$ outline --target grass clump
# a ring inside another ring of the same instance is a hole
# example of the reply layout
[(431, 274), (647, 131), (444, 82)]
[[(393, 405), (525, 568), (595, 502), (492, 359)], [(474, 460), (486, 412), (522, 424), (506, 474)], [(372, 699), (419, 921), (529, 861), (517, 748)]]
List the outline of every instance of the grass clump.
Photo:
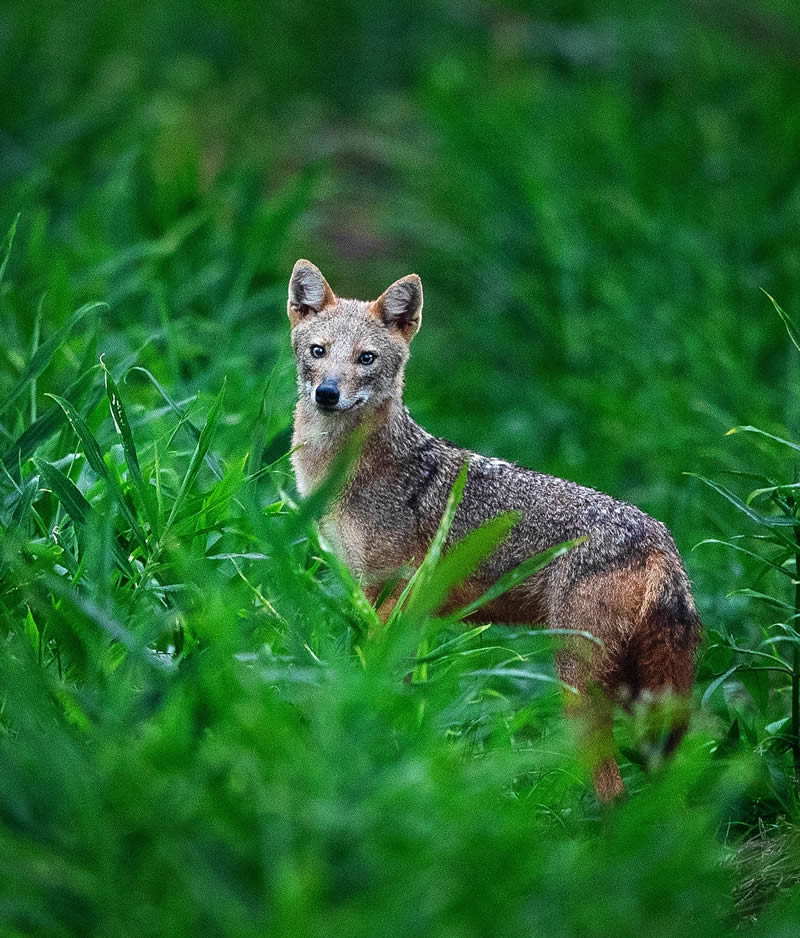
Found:
[(796, 826), (783, 821), (768, 825), (763, 822), (759, 824), (757, 833), (749, 837), (733, 850), (729, 861), (734, 873), (734, 910), (738, 920), (755, 922), (768, 904), (776, 898), (793, 891), (800, 881), (800, 834)]

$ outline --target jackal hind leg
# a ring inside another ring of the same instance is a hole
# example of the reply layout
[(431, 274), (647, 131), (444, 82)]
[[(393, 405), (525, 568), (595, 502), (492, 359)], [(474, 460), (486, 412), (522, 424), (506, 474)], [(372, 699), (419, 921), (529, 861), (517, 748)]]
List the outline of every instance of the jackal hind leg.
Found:
[(568, 716), (576, 722), (581, 756), (591, 773), (598, 800), (602, 803), (609, 803), (624, 794), (625, 788), (615, 756), (613, 729), (614, 704), (602, 687), (590, 678), (590, 667), (585, 655), (573, 649), (562, 649), (557, 656), (557, 672), (560, 680), (578, 693), (565, 690), (565, 709)]
[(624, 787), (614, 754), (613, 721), (615, 703), (629, 700), (633, 691), (626, 666), (636, 623), (639, 617), (646, 586), (644, 567), (610, 568), (586, 575), (571, 569), (568, 559), (557, 573), (551, 600), (550, 616), (552, 624), (591, 634), (599, 641), (600, 646), (587, 638), (576, 635), (560, 655), (559, 674), (562, 680), (579, 690), (579, 698), (573, 695), (569, 710), (580, 718), (582, 743), (591, 766), (599, 800), (608, 801), (624, 793)]

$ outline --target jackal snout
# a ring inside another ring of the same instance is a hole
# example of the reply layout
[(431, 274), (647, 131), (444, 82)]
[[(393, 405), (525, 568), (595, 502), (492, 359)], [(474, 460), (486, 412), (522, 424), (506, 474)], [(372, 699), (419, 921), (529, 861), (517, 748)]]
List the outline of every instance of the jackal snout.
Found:
[(334, 408), (338, 404), (340, 397), (339, 383), (337, 378), (326, 378), (323, 382), (318, 385), (315, 392), (315, 399), (317, 404), (326, 409)]

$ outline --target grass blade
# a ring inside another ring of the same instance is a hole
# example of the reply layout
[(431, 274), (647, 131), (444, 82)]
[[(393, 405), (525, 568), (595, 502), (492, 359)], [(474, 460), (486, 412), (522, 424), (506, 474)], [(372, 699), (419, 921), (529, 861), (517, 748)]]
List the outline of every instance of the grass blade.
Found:
[[(690, 476), (696, 478), (720, 494), (740, 511), (757, 524), (765, 527), (774, 528), (787, 526), (794, 527), (795, 521), (792, 517), (769, 516), (761, 513), (752, 508), (726, 487), (697, 473), (684, 473)], [(787, 545), (793, 545), (793, 541), (783, 536), (780, 532), (776, 532), (786, 541)]]
[(500, 667), (474, 670), (466, 673), (464, 677), (500, 677), (543, 682), (557, 685), (576, 695), (578, 694), (577, 689), (563, 682), (556, 677), (542, 672), (529, 671), (519, 668), (504, 668)]
[(12, 522), (18, 529), (22, 529), (26, 522), (33, 502), (33, 498), (37, 490), (37, 487), (34, 479), (29, 479), (25, 484), (20, 493), (12, 514)]
[[(430, 663), (448, 657), (460, 646), (466, 643), (473, 638), (479, 636), (492, 627), (490, 624), (482, 624), (459, 634), (454, 638), (447, 641), (438, 646), (432, 651), (425, 656), (424, 661)], [(417, 659), (416, 663), (421, 663), (421, 659)]]
[(466, 581), (476, 569), (506, 538), (519, 519), (519, 512), (508, 512), (490, 519), (478, 528), (470, 532), (446, 552), (429, 576), (425, 585), (413, 594), (408, 602), (407, 612), (414, 615), (423, 616), (431, 614), (444, 603), (453, 587)]
[(81, 442), (89, 465), (95, 473), (105, 481), (118, 503), (125, 519), (131, 527), (136, 538), (143, 550), (147, 551), (147, 544), (145, 536), (137, 518), (131, 510), (115, 474), (108, 470), (98, 443), (87, 423), (70, 402), (56, 395), (48, 393), (44, 396), (52, 398), (63, 410), (70, 424)]
[[(8, 448), (3, 454), (2, 461), (14, 479), (19, 478), (19, 469), (35, 451), (39, 445), (48, 439), (61, 428), (65, 417), (63, 409), (55, 405), (36, 419)], [(81, 401), (92, 380), (92, 370), (82, 375), (66, 389), (65, 395), (70, 399)], [(100, 390), (95, 388), (89, 396), (84, 408), (88, 414), (93, 410), (100, 398)]]
[(158, 672), (169, 671), (173, 665), (167, 659), (143, 645), (139, 639), (115, 617), (91, 599), (82, 595), (58, 577), (47, 575), (42, 581), (44, 586), (69, 604), (80, 614), (95, 625), (113, 641), (123, 645), (128, 653), (150, 670)]
[(447, 620), (453, 622), (459, 621), (471, 615), (483, 606), (498, 598), (541, 570), (555, 559), (561, 556), (574, 547), (587, 539), (584, 537), (562, 543), (537, 554), (529, 558), (501, 577), (479, 598), (449, 616)]
[(56, 466), (40, 458), (34, 458), (34, 465), (47, 486), (57, 497), (70, 518), (75, 524), (84, 525), (92, 509), (90, 504), (74, 483), (68, 477), (65, 473)]
[(2, 262), (0, 262), (0, 284), (2, 284), (4, 278), (5, 272), (12, 248), (15, 235), (18, 223), (21, 213), (18, 213), (11, 225), (6, 237), (6, 244), (3, 256)]
[(762, 430), (754, 426), (748, 425), (743, 426), (736, 426), (727, 431), (726, 437), (738, 433), (750, 433), (760, 435), (800, 453), (800, 445)]
[(105, 388), (114, 425), (121, 438), (123, 451), (130, 475), (139, 494), (142, 505), (147, 515), (154, 536), (157, 540), (159, 527), (157, 511), (150, 486), (145, 484), (142, 475), (130, 424), (117, 386), (102, 359), (101, 364), (104, 372)]
[(75, 326), (88, 314), (102, 308), (108, 308), (104, 302), (93, 302), (84, 305), (74, 312), (66, 324), (59, 329), (46, 341), (40, 345), (20, 378), (0, 405), (1, 416), (23, 392), (31, 379), (39, 376), (48, 366), (57, 350), (68, 338)]
[(325, 550), (325, 557), (327, 564), (335, 573), (345, 591), (345, 595), (358, 617), (356, 624), (362, 638), (383, 626), (376, 610), (379, 606), (373, 606), (367, 599), (360, 584), (340, 558), (334, 552)]
[[(85, 526), (93, 509), (90, 503), (66, 474), (56, 466), (42, 459), (34, 457), (34, 465), (47, 486), (56, 496), (73, 523), (81, 527)], [(132, 579), (134, 574), (130, 562), (115, 539), (112, 546), (115, 561), (122, 571)]]
[(84, 419), (70, 402), (64, 398), (51, 393), (44, 394), (55, 401), (62, 409), (68, 421), (81, 442), (88, 464), (97, 475), (108, 482), (109, 474), (104, 462), (102, 453), (96, 439)]
[(174, 502), (160, 539), (159, 546), (163, 546), (164, 540), (175, 519), (176, 515), (195, 480), (208, 451), (219, 420), (226, 387), (226, 380), (223, 380), (222, 386), (212, 406), (205, 424), (200, 434), (188, 468)]
[(718, 688), (730, 677), (740, 669), (741, 665), (737, 664), (729, 669), (710, 683), (703, 694), (701, 701), (701, 706), (705, 706)]
[[(37, 307), (37, 311), (34, 322), (31, 352), (31, 360), (34, 358), (39, 347), (41, 331), (44, 301), (47, 294), (43, 294)], [(37, 418), (37, 403), (36, 399), (37, 393), (37, 379), (35, 375), (31, 380), (29, 389), (30, 405), (30, 417), (31, 423), (35, 422)]]
[(784, 325), (791, 341), (797, 350), (800, 351), (800, 333), (794, 323), (788, 315), (768, 292), (762, 288), (762, 292), (767, 296)]
[(795, 608), (793, 604), (781, 599), (750, 588), (740, 588), (729, 591), (726, 595), (727, 597), (740, 596), (760, 600), (772, 606), (794, 612)]
[(791, 570), (769, 558), (732, 542), (715, 538), (707, 538), (697, 543), (691, 550), (694, 550), (701, 546), (708, 545), (720, 545), (738, 551), (755, 559), (788, 577), (790, 579), (794, 578)]
[(407, 601), (413, 603), (414, 599), (425, 588), (425, 581), (429, 579), (439, 560), (448, 534), (465, 489), (469, 464), (465, 462), (456, 479), (451, 491), (440, 523), (426, 556), (409, 581), (398, 600), (387, 621), (387, 626), (392, 625), (400, 614)]
[[(173, 400), (151, 372), (140, 366), (133, 366), (130, 370), (142, 373), (148, 378), (166, 403), (181, 421), (181, 425), (186, 427), (196, 442), (200, 439), (201, 430), (187, 417), (187, 411), (183, 411)], [(218, 462), (212, 453), (208, 452), (204, 458), (207, 466), (212, 473), (218, 480), (222, 479), (222, 471)]]

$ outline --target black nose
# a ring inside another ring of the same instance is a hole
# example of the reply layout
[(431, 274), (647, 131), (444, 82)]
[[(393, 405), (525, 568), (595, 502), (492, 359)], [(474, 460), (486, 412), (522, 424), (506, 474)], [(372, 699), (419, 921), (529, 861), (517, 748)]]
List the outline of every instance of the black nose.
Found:
[(338, 403), (340, 395), (338, 385), (335, 381), (330, 380), (326, 380), (317, 387), (315, 394), (317, 403), (322, 406), (327, 407), (333, 407)]

